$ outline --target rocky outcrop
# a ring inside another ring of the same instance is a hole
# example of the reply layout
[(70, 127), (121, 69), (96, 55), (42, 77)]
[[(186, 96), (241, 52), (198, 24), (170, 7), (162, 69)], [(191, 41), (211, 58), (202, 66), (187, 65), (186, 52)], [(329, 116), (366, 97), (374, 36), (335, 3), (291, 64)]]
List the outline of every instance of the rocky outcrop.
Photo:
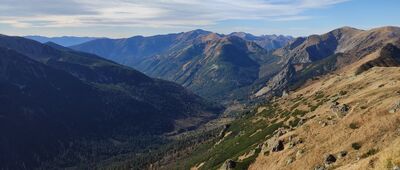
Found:
[(393, 106), (390, 108), (389, 113), (395, 113), (399, 111), (400, 111), (400, 101), (396, 101), (398, 102), (395, 102)]
[(272, 152), (278, 152), (284, 150), (284, 141), (283, 140), (279, 140), (273, 145), (272, 150)]
[(346, 115), (349, 111), (350, 110), (350, 106), (346, 104), (341, 104), (337, 102), (333, 102), (330, 108), (331, 108), (332, 112), (334, 112), (338, 117), (342, 117)]
[(225, 161), (223, 165), (218, 169), (223, 170), (231, 170), (235, 169), (236, 165), (237, 167), (237, 162), (234, 161), (230, 159), (226, 161)]

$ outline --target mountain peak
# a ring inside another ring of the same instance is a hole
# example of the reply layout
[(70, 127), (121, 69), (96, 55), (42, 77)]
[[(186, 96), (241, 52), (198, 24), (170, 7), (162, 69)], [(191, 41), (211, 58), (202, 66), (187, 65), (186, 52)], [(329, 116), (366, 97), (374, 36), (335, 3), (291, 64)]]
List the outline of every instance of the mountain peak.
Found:
[(253, 39), (257, 37), (249, 33), (243, 32), (233, 32), (228, 35), (230, 36), (235, 36), (246, 39)]
[(332, 34), (336, 36), (336, 38), (341, 38), (338, 36), (343, 35), (351, 35), (365, 31), (363, 30), (347, 26), (343, 26), (345, 27), (341, 27), (333, 30), (323, 35), (327, 35)]
[(348, 26), (344, 26), (336, 29), (334, 30), (361, 30), (353, 27)]
[(197, 29), (183, 33), (186, 34), (199, 35), (208, 34), (212, 33), (212, 32), (201, 29)]

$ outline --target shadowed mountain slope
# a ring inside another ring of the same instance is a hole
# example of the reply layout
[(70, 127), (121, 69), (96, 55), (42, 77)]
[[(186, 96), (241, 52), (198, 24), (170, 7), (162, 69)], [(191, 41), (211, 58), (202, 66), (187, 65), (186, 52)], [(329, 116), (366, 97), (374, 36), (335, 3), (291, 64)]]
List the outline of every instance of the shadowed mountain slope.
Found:
[[(137, 71), (91, 54), (69, 50), (61, 50), (28, 39), (17, 37), (2, 36), (0, 38), (0, 86), (1, 96), (0, 123), (2, 134), (0, 148), (0, 164), (2, 168), (16, 168), (44, 166), (48, 168), (63, 167), (72, 167), (78, 164), (90, 164), (112, 156), (120, 154), (122, 147), (124, 153), (137, 152), (151, 145), (151, 141), (144, 142), (167, 132), (191, 129), (217, 116), (222, 108), (206, 101), (175, 83), (150, 78)], [(114, 145), (111, 141), (119, 141), (122, 145)], [(148, 143), (145, 145), (131, 145), (140, 142)], [(188, 123), (176, 124), (177, 120)]]

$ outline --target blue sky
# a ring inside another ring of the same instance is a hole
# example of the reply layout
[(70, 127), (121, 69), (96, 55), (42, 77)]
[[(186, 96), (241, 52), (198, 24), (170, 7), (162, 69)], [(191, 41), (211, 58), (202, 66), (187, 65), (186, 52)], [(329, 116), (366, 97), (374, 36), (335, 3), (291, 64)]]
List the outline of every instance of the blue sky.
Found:
[(248, 32), (256, 35), (267, 34), (280, 34), (296, 36), (304, 36), (312, 34), (320, 34), (342, 26), (348, 26), (365, 29), (390, 25), (395, 26), (400, 26), (400, 0), (0, 0), (0, 33), (10, 35), (33, 35), (56, 36), (70, 35), (77, 36), (120, 37), (128, 37), (136, 35), (151, 35), (187, 31), (200, 28), (220, 33), (228, 33), (238, 31)]

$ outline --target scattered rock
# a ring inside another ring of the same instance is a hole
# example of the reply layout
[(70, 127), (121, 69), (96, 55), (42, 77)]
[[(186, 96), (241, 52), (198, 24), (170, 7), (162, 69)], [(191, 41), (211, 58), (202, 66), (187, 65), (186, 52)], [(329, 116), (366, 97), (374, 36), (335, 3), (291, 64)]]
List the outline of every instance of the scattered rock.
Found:
[(269, 147), (268, 141), (264, 143), (261, 148), (261, 152), (265, 153), (268, 152), (269, 152), (270, 148)]
[(304, 118), (300, 119), (296, 126), (299, 127), (305, 123), (306, 121), (306, 119), (302, 119)]
[(400, 101), (397, 101), (392, 107), (389, 111), (389, 113), (395, 113), (399, 111), (400, 111)]
[(301, 144), (303, 143), (303, 139), (300, 138), (296, 139), (292, 138), (294, 137), (289, 137), (289, 141), (288, 148), (290, 149), (295, 147), (296, 145)]
[(348, 152), (346, 151), (342, 151), (338, 153), (338, 158), (342, 158), (346, 156), (347, 156)]
[(282, 93), (282, 97), (285, 97), (289, 95), (285, 89)]
[(303, 149), (299, 149), (296, 154), (296, 158), (300, 158), (304, 153), (304, 150)]
[(284, 141), (282, 140), (278, 140), (276, 143), (276, 145), (275, 143), (272, 149), (272, 152), (276, 152), (281, 151), (284, 149)]
[(335, 156), (331, 154), (330, 154), (326, 156), (325, 160), (325, 164), (327, 164), (328, 165), (333, 163), (337, 161), (335, 160), (337, 160)]
[(350, 106), (346, 104), (339, 105), (341, 104), (337, 102), (333, 102), (330, 108), (331, 108), (331, 109), (338, 117), (342, 117), (346, 115), (350, 109)]
[(316, 165), (318, 166), (315, 166), (314, 170), (326, 170), (326, 168), (325, 167), (321, 165)]
[(337, 106), (339, 106), (340, 103), (336, 101), (332, 101), (331, 108)]
[(293, 161), (294, 163), (294, 158), (293, 157), (289, 157), (286, 163), (288, 165), (292, 163)]
[(283, 128), (279, 128), (276, 132), (276, 136), (279, 137), (287, 133), (288, 132), (287, 129)]
[(400, 166), (396, 166), (398, 165), (394, 166), (392, 170), (400, 170)]
[(291, 142), (294, 140), (294, 135), (290, 135), (292, 136), (289, 136), (288, 141)]
[(323, 127), (325, 127), (329, 124), (327, 122), (323, 121), (319, 121), (319, 124)]

